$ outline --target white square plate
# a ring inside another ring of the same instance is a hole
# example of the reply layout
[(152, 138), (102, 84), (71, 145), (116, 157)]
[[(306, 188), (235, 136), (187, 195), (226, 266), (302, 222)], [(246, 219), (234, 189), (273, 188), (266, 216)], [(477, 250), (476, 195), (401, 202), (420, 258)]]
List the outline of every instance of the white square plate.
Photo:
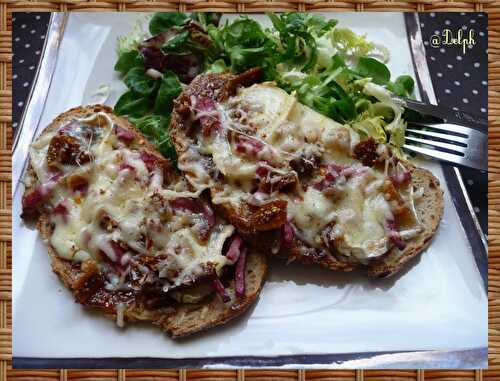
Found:
[[(303, 365), (337, 367), (396, 366), (403, 364), (417, 364), (422, 367), (432, 366), (431, 357), (415, 354), (399, 357), (380, 357), (374, 362), (353, 359), (371, 357), (380, 352), (481, 350), (481, 358), (474, 366), (484, 365), (487, 343), (487, 297), (471, 248), (450, 195), (440, 166), (431, 162), (421, 162), (439, 178), (445, 190), (445, 208), (441, 226), (429, 249), (398, 276), (388, 280), (369, 280), (361, 273), (345, 274), (331, 272), (318, 268), (272, 262), (269, 278), (255, 307), (242, 318), (228, 325), (190, 339), (177, 342), (170, 339), (159, 330), (145, 325), (131, 325), (122, 330), (111, 321), (76, 304), (51, 270), (45, 247), (35, 230), (24, 225), (19, 217), (23, 186), (15, 187), (13, 198), (13, 345), (14, 365), (33, 364), (44, 367), (98, 363), (50, 362), (46, 359), (148, 358), (169, 359), (190, 359), (183, 362), (158, 362), (158, 366), (207, 365), (282, 365), (288, 363)], [(91, 102), (93, 93), (102, 83), (111, 85), (111, 95), (107, 102), (111, 107), (125, 88), (112, 70), (116, 60), (116, 38), (130, 31), (140, 13), (71, 13), (68, 17), (58, 55), (55, 69), (38, 127), (38, 133), (58, 114), (72, 107)], [(403, 13), (339, 14), (324, 14), (337, 19), (340, 25), (368, 35), (370, 40), (387, 46), (391, 52), (389, 67), (394, 77), (406, 73), (414, 73)], [(154, 361), (121, 364), (121, 366), (155, 366)], [(14, 164), (14, 179), (19, 178), (22, 167)], [(99, 362), (104, 367), (113, 367), (112, 362)], [(452, 357), (458, 365), (463, 365), (458, 357)], [(266, 363), (265, 358), (282, 360)], [(251, 15), (264, 21), (266, 16)], [(261, 362), (251, 362), (252, 357), (259, 358)], [(24, 153), (23, 163), (28, 159)]]

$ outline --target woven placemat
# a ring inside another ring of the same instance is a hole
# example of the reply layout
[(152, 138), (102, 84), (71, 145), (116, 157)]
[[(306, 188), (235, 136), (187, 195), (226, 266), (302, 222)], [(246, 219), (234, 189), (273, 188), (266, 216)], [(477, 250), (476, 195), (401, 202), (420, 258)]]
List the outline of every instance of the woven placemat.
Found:
[[(182, 0), (174, 2), (156, 1), (113, 0), (107, 1), (63, 0), (59, 1), (0, 1), (0, 380), (31, 381), (37, 380), (54, 381), (197, 381), (221, 380), (228, 381), (303, 381), (307, 380), (324, 381), (330, 380), (341, 381), (403, 381), (446, 380), (461, 381), (500, 380), (500, 1), (485, 0), (461, 1), (411, 0), (407, 1), (347, 0), (316, 1), (312, 0), (268, 1), (214, 1)], [(410, 12), (439, 11), (460, 11), (489, 12), (489, 29), (488, 33), (489, 49), (488, 63), (489, 105), (489, 230), (489, 370), (451, 371), (396, 370), (377, 371), (281, 370), (233, 370), (229, 371), (209, 370), (108, 370), (104, 371), (66, 370), (13, 370), (11, 364), (11, 335), (12, 331), (11, 302), (11, 147), (12, 140), (11, 127), (12, 66), (11, 12), (34, 11), (159, 11), (210, 11), (233, 12), (294, 11), (404, 11)]]

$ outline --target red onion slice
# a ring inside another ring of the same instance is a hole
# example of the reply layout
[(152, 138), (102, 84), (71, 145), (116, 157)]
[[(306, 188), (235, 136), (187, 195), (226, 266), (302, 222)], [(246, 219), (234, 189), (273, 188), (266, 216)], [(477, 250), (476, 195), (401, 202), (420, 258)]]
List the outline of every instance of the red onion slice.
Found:
[(43, 187), (38, 187), (33, 191), (25, 195), (22, 200), (23, 214), (24, 214), (36, 211), (37, 207), (41, 206), (47, 195), (47, 193)]
[(156, 156), (145, 151), (141, 151), (140, 153), (140, 157), (143, 162), (144, 162), (146, 167), (147, 167), (148, 171), (152, 171), (156, 165), (158, 160), (158, 159)]
[(240, 236), (236, 234), (232, 238), (232, 242), (231, 240), (230, 246), (226, 254), (226, 258), (232, 263), (235, 263), (238, 259), (240, 255), (240, 249), (242, 245), (243, 242)]
[(271, 167), (265, 162), (259, 162), (258, 167), (257, 165), (256, 172), (257, 176), (261, 178), (265, 178), (271, 171), (272, 167)]
[(114, 241), (110, 241), (110, 244), (118, 260), (119, 261), (120, 261), (122, 256), (124, 255), (126, 251), (116, 242)]
[(63, 172), (59, 171), (53, 173), (47, 182), (34, 189), (33, 191), (23, 196), (22, 203), (23, 211), (23, 215), (29, 216), (34, 214), (37, 210), (51, 195), (53, 190), (57, 184), (58, 179), (63, 176)]
[(405, 184), (411, 181), (411, 172), (409, 171), (402, 171), (390, 176), (390, 179), (395, 187), (400, 186)]
[(396, 229), (397, 229), (396, 224), (394, 220), (387, 220), (386, 223), (386, 228), (390, 242), (394, 244), (398, 249), (402, 250), (406, 247), (406, 243), (401, 237), (399, 233)]
[(196, 117), (199, 118), (202, 129), (203, 135), (207, 137), (211, 135), (214, 130), (220, 130), (221, 126), (219, 117), (214, 100), (206, 97), (199, 97), (194, 101), (196, 102), (195, 107)]
[(53, 208), (52, 212), (54, 215), (58, 215), (62, 217), (63, 222), (66, 224), (68, 221), (69, 212), (66, 200), (65, 200), (61, 202)]
[(51, 176), (49, 178), (49, 182), (55, 184), (59, 178), (60, 178), (65, 174), (61, 171), (57, 171), (53, 172), (50, 172)]
[(203, 203), (203, 208), (202, 213), (207, 222), (208, 228), (210, 230), (212, 229), (215, 224), (215, 215), (212, 209), (209, 205), (208, 203)]
[(130, 170), (131, 172), (135, 172), (136, 168), (131, 165), (127, 163), (121, 163), (118, 168), (119, 171)]
[(295, 235), (295, 231), (291, 222), (287, 221), (281, 228), (281, 246), (285, 248), (289, 248), (292, 246), (294, 239)]
[(247, 250), (244, 246), (240, 253), (238, 260), (236, 264), (235, 275), (235, 293), (237, 298), (245, 297), (245, 282), (246, 258)]
[(201, 214), (206, 222), (206, 224), (203, 228), (203, 236), (207, 237), (212, 228), (215, 226), (216, 219), (215, 215), (213, 211), (208, 203), (185, 197), (180, 197), (169, 201), (170, 206), (174, 211), (178, 210), (191, 212), (195, 214)]
[(198, 206), (193, 199), (185, 197), (179, 197), (169, 201), (170, 206), (175, 210), (187, 210), (195, 213), (199, 212), (199, 208)]
[(103, 258), (108, 264), (114, 272), (122, 274), (128, 271), (128, 265), (130, 258), (129, 254), (125, 254), (128, 252), (120, 244), (110, 239), (106, 244), (102, 244), (100, 247), (100, 251)]
[(226, 303), (230, 301), (230, 297), (227, 292), (225, 288), (219, 278), (215, 278), (213, 282), (213, 286), (215, 290), (220, 296), (221, 297), (223, 302)]
[(115, 132), (118, 139), (128, 143), (132, 142), (134, 140), (135, 136), (132, 132), (126, 129), (119, 126), (116, 126), (115, 128)]
[(238, 134), (235, 139), (236, 143), (236, 148), (237, 152), (246, 154), (251, 155), (255, 155), (259, 152), (264, 148), (264, 144), (257, 139), (246, 136), (247, 135)]

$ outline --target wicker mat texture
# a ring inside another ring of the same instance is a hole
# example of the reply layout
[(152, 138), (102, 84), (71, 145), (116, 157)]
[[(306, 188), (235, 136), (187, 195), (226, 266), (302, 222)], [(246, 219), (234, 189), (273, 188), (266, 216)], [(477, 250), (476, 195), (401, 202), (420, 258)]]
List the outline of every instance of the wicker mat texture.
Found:
[[(406, 1), (388, 0), (384, 1), (370, 0), (324, 0), (254, 1), (250, 0), (234, 1), (201, 1), (197, 0), (149, 1), (120, 0), (100, 1), (75, 0), (59, 1), (0, 1), (0, 251), (0, 380), (23, 381), (201, 381), (221, 380), (226, 381), (303, 381), (307, 380), (324, 381), (422, 381), (426, 380), (441, 381), (461, 381), (500, 380), (500, 1), (483, 0), (463, 1), (410, 0)], [(11, 308), (11, 121), (12, 70), (11, 61), (11, 12), (37, 11), (153, 11), (157, 10), (240, 12), (287, 11), (397, 11), (415, 12), (434, 11), (460, 11), (489, 12), (489, 79), (489, 246), (489, 370), (450, 371), (396, 370), (379, 371), (277, 370), (232, 370), (228, 371), (210, 370), (109, 370), (105, 371), (65, 370), (13, 370), (11, 366), (11, 333), (12, 329)]]

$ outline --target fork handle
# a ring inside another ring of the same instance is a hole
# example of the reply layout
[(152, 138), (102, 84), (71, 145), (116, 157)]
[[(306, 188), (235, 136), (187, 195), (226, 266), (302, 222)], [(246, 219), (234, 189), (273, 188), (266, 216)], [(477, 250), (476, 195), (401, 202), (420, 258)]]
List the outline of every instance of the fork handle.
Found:
[(482, 132), (487, 132), (488, 122), (486, 118), (466, 112), (453, 110), (446, 107), (429, 104), (406, 98), (399, 98), (395, 97), (394, 100), (403, 106), (415, 111), (440, 118), (444, 120), (464, 126), (469, 127)]

